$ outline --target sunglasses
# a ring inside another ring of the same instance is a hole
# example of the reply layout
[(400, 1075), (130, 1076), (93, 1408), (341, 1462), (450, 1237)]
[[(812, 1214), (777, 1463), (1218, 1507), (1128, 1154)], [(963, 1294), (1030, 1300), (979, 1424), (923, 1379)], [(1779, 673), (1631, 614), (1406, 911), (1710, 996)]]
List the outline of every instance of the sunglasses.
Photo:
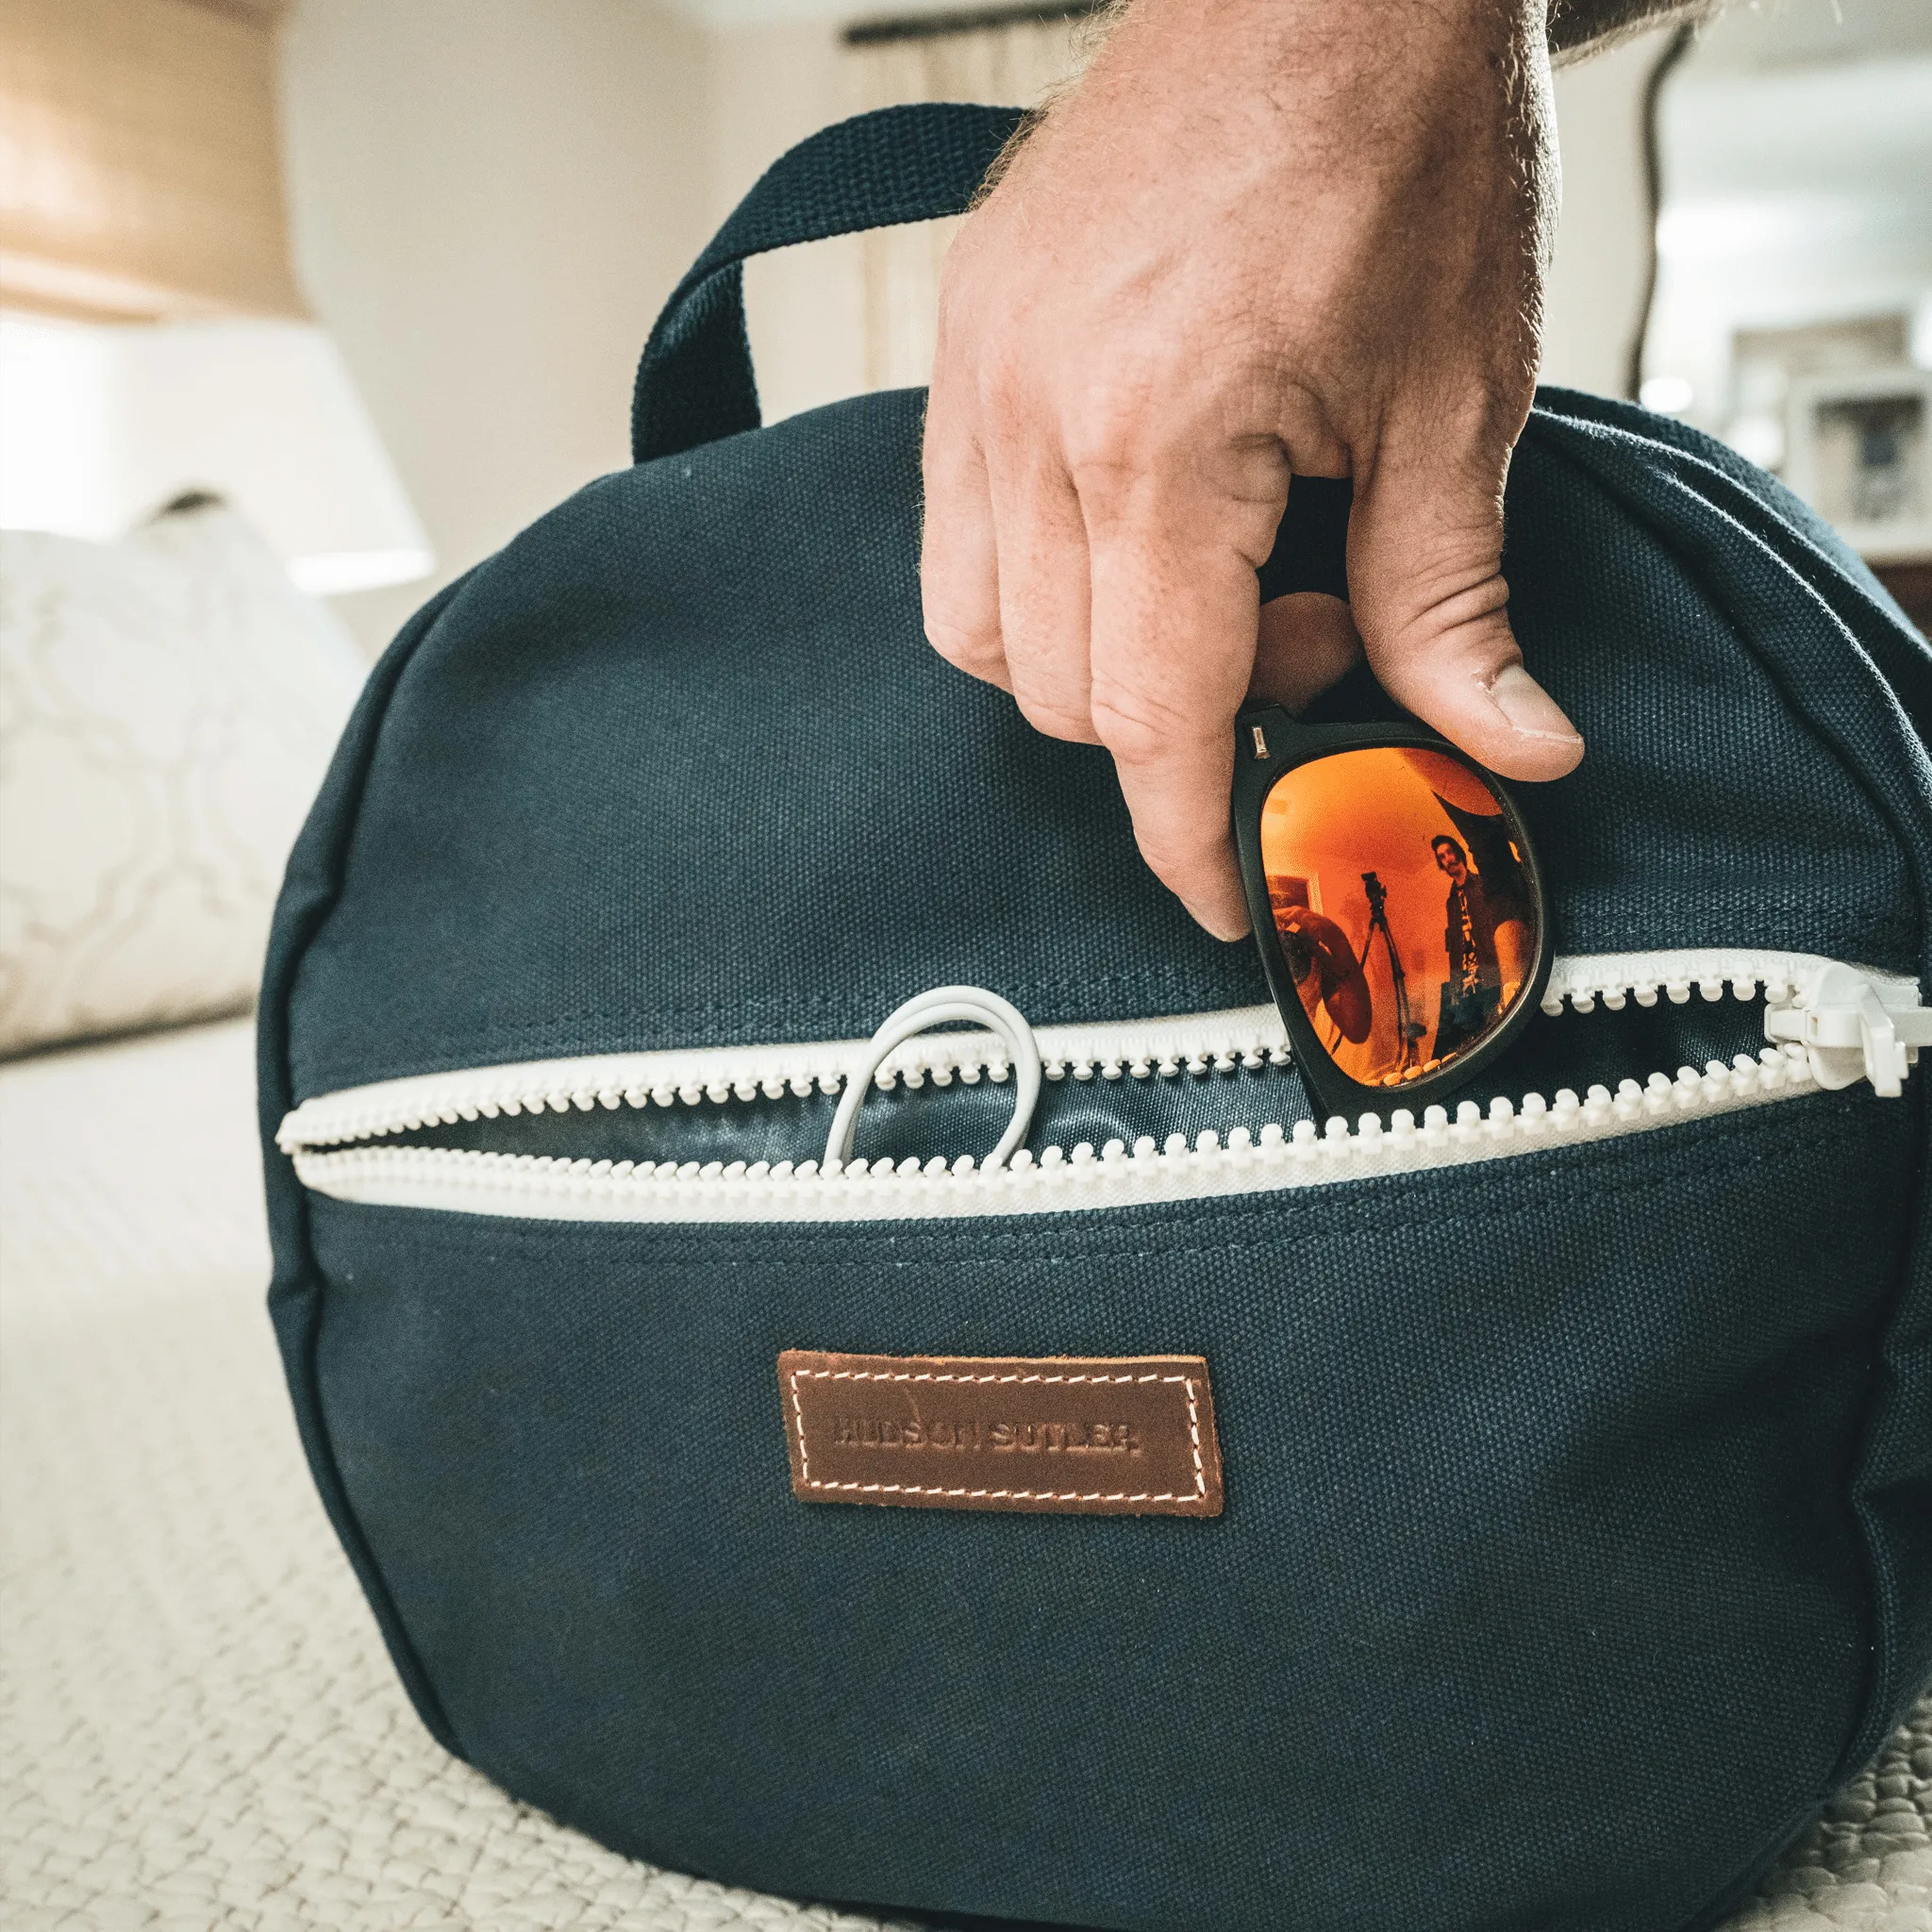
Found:
[(1416, 725), (1302, 725), (1275, 706), (1244, 710), (1238, 719), (1233, 824), (1249, 910), (1267, 976), (1311, 1098), (1324, 1117), (1433, 1100), (1463, 1084), (1506, 1048), (1539, 1007), (1551, 966), (1546, 902), (1526, 827), (1500, 781), (1445, 741)]

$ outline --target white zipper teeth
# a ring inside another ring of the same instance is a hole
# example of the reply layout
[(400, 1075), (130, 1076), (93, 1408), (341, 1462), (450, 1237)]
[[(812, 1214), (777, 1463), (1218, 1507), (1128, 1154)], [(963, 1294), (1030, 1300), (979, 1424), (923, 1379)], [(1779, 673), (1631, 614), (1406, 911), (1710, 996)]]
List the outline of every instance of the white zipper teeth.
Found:
[(1611, 1138), (1747, 1108), (1820, 1091), (1803, 1047), (1788, 1046), (1651, 1079), (1557, 1094), (1554, 1104), (1532, 1092), (1518, 1106), (1499, 1096), (1485, 1114), (1474, 1103), (1427, 1108), (1419, 1123), (1407, 1109), (1316, 1129), (1312, 1123), (1218, 1134), (1203, 1131), (1191, 1147), (1177, 1134), (1163, 1148), (1145, 1138), (1130, 1150), (1120, 1141), (1021, 1154), (1004, 1170), (979, 1172), (971, 1158), (856, 1162), (824, 1174), (817, 1163), (623, 1162), (405, 1146), (361, 1146), (294, 1154), (297, 1174), (310, 1190), (354, 1203), (527, 1218), (630, 1222), (851, 1222), (882, 1219), (947, 1219), (1072, 1211), (1291, 1189), (1450, 1167)]
[[(276, 1137), (285, 1152), (505, 1114), (682, 1105), (838, 1093), (868, 1042), (858, 1040), (711, 1049), (686, 1049), (514, 1064), (374, 1084), (306, 1101), (284, 1120)], [(1268, 1006), (1144, 1021), (1035, 1028), (1047, 1078), (1151, 1078), (1286, 1063), (1290, 1058), (1284, 1026), (1274, 1008)], [(894, 1050), (880, 1067), (875, 1084), (882, 1090), (1006, 1080), (1011, 1072), (1004, 1042), (991, 1031), (924, 1035)]]
[[(289, 1153), (501, 1115), (684, 1105), (838, 1092), (867, 1042), (847, 1041), (613, 1055), (502, 1065), (371, 1084), (307, 1100), (281, 1123), (276, 1141)], [(1286, 1064), (1290, 1057), (1285, 1028), (1272, 1005), (1200, 1014), (1035, 1029), (1047, 1079), (1141, 1080)], [(1640, 1005), (1723, 999), (1727, 988), (1741, 1001), (1762, 991), (1773, 1005), (1826, 961), (1809, 955), (1757, 949), (1699, 950), (1557, 958), (1541, 1005), (1548, 1013)], [(878, 1071), (879, 1089), (1005, 1081), (1011, 1074), (1002, 1041), (991, 1032), (925, 1035), (893, 1051)], [(1875, 974), (1873, 978), (1904, 987), (1912, 983)]]

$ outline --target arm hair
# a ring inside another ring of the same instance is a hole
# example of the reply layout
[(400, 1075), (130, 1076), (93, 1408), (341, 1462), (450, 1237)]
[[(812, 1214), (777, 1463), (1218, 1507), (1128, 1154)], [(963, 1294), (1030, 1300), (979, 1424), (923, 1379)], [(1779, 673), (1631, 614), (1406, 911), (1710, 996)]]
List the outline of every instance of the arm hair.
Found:
[(1551, 56), (1565, 64), (1667, 24), (1698, 24), (1716, 16), (1724, 0), (1549, 0), (1548, 27)]

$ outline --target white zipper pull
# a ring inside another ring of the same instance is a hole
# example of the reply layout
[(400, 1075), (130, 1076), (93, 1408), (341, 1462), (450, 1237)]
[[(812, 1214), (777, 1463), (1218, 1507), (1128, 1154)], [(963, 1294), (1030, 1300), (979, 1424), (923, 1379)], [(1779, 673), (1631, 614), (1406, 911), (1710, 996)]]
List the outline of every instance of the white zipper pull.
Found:
[(1837, 1091), (1867, 1078), (1879, 1096), (1897, 1097), (1922, 1046), (1932, 1045), (1932, 1010), (1921, 1006), (1917, 983), (1837, 963), (1827, 963), (1800, 981), (1786, 998), (1767, 1007), (1764, 1024), (1768, 1041), (1799, 1044), (1806, 1049), (1813, 1076), (1821, 1088)]
[[(885, 1061), (898, 1046), (942, 1024), (977, 1024), (1004, 1039), (1015, 1076), (1015, 1112), (993, 1150), (980, 1163), (982, 1173), (998, 1170), (1025, 1140), (1039, 1098), (1042, 1071), (1041, 1058), (1033, 1029), (1019, 1009), (999, 995), (976, 987), (952, 986), (936, 989), (903, 1004), (887, 1018), (850, 1072), (829, 1132), (820, 1172), (832, 1175), (851, 1162), (858, 1113)], [(908, 1085), (918, 1086), (923, 1075), (908, 1075)]]

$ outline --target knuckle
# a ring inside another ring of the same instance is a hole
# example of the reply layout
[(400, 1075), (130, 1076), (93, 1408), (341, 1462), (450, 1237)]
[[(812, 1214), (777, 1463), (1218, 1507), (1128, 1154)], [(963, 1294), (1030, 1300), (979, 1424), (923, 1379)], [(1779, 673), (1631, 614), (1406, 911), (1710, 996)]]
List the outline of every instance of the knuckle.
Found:
[(1419, 560), (1395, 612), (1394, 633), (1401, 641), (1411, 646), (1426, 646), (1434, 641), (1488, 623), (1507, 609), (1509, 592), (1494, 558), (1472, 558), (1465, 552), (1459, 557), (1450, 555)]
[(1198, 834), (1187, 826), (1161, 823), (1136, 823), (1136, 841), (1147, 865), (1165, 884), (1185, 893), (1185, 887), (1212, 866), (1219, 853), (1219, 838)]
[(1071, 742), (1093, 742), (1096, 731), (1090, 715), (1061, 697), (1037, 691), (1016, 692), (1016, 699), (1023, 715), (1031, 725), (1044, 736)]
[(961, 624), (929, 616), (924, 626), (928, 642), (941, 657), (959, 670), (978, 677), (991, 677), (1003, 665), (1004, 658), (1001, 635), (996, 627)]
[(1096, 683), (1090, 704), (1093, 727), (1118, 762), (1130, 767), (1148, 765), (1186, 751), (1199, 737), (1195, 721), (1174, 704), (1146, 690), (1127, 687), (1115, 682)]
[(1424, 594), (1433, 602), (1501, 583), (1499, 531), (1472, 517), (1464, 524), (1444, 528), (1431, 538), (1415, 541), (1408, 550), (1409, 579), (1419, 594)]
[(1153, 384), (1129, 370), (1117, 370), (1089, 385), (1069, 412), (1065, 435), (1067, 470), (1083, 500), (1115, 498), (1158, 463), (1170, 426), (1163, 419)]
[(1093, 724), (1101, 741), (1121, 765), (1132, 769), (1154, 763), (1162, 754), (1163, 744), (1159, 730), (1145, 717), (1130, 711), (1123, 711), (1116, 704), (1105, 703), (1096, 697), (1093, 707)]

